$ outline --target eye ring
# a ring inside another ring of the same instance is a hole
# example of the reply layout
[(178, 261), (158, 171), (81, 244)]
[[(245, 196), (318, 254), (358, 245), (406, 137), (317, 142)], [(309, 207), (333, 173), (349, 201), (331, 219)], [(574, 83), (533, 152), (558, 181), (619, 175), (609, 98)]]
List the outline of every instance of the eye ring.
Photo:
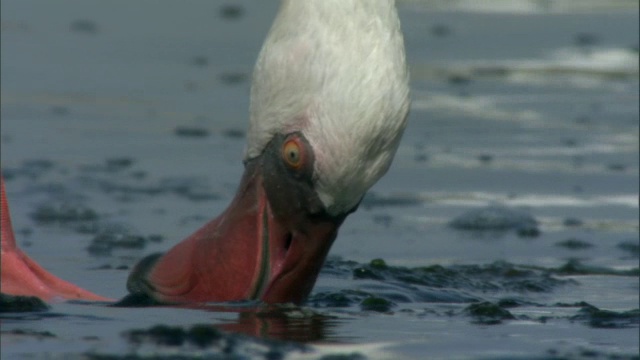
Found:
[(297, 138), (291, 138), (283, 143), (281, 156), (285, 164), (291, 168), (296, 170), (302, 167), (304, 160), (303, 149)]

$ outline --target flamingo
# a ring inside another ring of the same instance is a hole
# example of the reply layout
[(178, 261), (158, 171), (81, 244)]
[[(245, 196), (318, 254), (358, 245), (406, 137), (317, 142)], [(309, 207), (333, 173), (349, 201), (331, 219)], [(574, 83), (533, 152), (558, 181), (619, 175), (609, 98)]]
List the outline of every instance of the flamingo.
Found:
[[(387, 172), (405, 129), (410, 100), (403, 38), (394, 0), (282, 0), (278, 12), (257, 59), (252, 80), (249, 125), (243, 163), (245, 169), (235, 196), (225, 211), (164, 254), (149, 255), (136, 265), (128, 278), (127, 287), (131, 294), (141, 294), (161, 303), (217, 302), (252, 299), (272, 303), (302, 303), (311, 291), (340, 226), (348, 215), (356, 210), (366, 191)], [(11, 294), (36, 296), (48, 301), (60, 299), (106, 300), (100, 296), (60, 279), (46, 271), (17, 247), (12, 229), (3, 182), (2, 187), (2, 292)]]

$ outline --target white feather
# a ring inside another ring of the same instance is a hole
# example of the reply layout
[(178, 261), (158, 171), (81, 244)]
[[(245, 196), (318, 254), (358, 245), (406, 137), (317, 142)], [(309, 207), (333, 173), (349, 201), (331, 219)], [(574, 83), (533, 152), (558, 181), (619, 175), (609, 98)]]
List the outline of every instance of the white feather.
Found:
[(386, 172), (394, 156), (405, 125), (409, 104), (408, 72), (405, 61), (404, 45), (394, 1), (383, 0), (283, 0), (278, 14), (263, 46), (256, 64), (251, 92), (250, 122), (245, 160), (258, 156), (274, 134), (301, 131), (314, 149), (315, 159), (314, 182), (318, 195), (331, 214), (337, 214), (351, 209), (371, 186)]

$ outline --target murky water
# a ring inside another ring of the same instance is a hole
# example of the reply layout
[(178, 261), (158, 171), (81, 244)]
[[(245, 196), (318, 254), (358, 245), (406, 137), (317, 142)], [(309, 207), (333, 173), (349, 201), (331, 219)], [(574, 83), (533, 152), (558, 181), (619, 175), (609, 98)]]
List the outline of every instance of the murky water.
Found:
[[(638, 3), (631, 1), (589, 2), (566, 1), (466, 2), (399, 3), (412, 75), (413, 104), (409, 127), (390, 173), (374, 187), (358, 211), (347, 219), (308, 303), (303, 307), (265, 307), (258, 304), (218, 304), (196, 308), (118, 308), (95, 304), (61, 303), (44, 312), (0, 313), (2, 358), (104, 358), (161, 356), (251, 358), (315, 358), (337, 353), (348, 359), (373, 358), (639, 358), (638, 177)], [(2, 40), (2, 167), (20, 246), (53, 273), (107, 297), (121, 298), (130, 267), (146, 254), (167, 249), (226, 207), (241, 174), (250, 74), (257, 52), (275, 12), (276, 2), (181, 2), (2, 1)]]

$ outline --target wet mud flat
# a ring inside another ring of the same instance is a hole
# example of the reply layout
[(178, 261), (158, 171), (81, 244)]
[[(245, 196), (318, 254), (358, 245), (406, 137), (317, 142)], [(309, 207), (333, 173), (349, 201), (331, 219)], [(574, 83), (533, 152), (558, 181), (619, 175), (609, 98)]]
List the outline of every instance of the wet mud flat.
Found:
[[(302, 306), (270, 306), (254, 303), (209, 304), (192, 307), (114, 307), (109, 304), (68, 303), (45, 305), (29, 299), (1, 298), (1, 358), (143, 359), (241, 358), (375, 359), (379, 358), (564, 359), (637, 359), (639, 350), (638, 123), (638, 6), (621, 0), (590, 9), (576, 3), (565, 8), (538, 8), (524, 1), (508, 12), (498, 3), (485, 9), (464, 8), (465, 1), (443, 8), (438, 3), (400, 2), (400, 11), (412, 75), (413, 103), (409, 125), (393, 166), (346, 221), (309, 300)], [(19, 244), (51, 272), (102, 295), (121, 299), (130, 268), (145, 255), (166, 250), (223, 210), (232, 197), (240, 175), (251, 68), (275, 12), (276, 2), (130, 3), (2, 1), (2, 62), (2, 166)]]

